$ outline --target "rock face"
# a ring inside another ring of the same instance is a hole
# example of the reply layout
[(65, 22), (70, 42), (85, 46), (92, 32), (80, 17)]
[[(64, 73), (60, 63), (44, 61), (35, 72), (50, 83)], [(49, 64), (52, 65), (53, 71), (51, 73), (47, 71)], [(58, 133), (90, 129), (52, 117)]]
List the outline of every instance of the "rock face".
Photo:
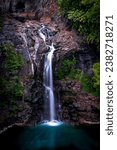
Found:
[(24, 19), (39, 19), (44, 15), (48, 15), (48, 14), (52, 16), (51, 11), (53, 12), (52, 8), (53, 9), (55, 10), (55, 8), (53, 6), (57, 7), (56, 6), (52, 4), (55, 3), (54, 0), (2, 0), (0, 4), (0, 11), (7, 13), (12, 13), (12, 14), (15, 18), (19, 20), (24, 21)]
[[(79, 65), (78, 66), (82, 71), (90, 75), (92, 72), (91, 68), (97, 57), (88, 47), (82, 47), (81, 42), (82, 44), (83, 38), (77, 35), (76, 31), (72, 30), (69, 26), (65, 24), (63, 19), (58, 15), (58, 6), (54, 0), (12, 0), (7, 0), (1, 2), (0, 8), (5, 11), (11, 12), (12, 14), (7, 15), (5, 20), (3, 29), (0, 35), (0, 43), (9, 43), (13, 45), (18, 53), (19, 53), (24, 57), (25, 64), (20, 72), (20, 74), (24, 88), (24, 95), (22, 101), (17, 103), (20, 107), (19, 111), (14, 115), (12, 116), (10, 111), (7, 106), (4, 110), (0, 110), (0, 114), (5, 114), (5, 117), (0, 118), (0, 128), (16, 123), (34, 124), (40, 122), (43, 118), (43, 106), (44, 102), (43, 97), (43, 73), (44, 57), (48, 50), (43, 41), (39, 36), (38, 30), (42, 24), (43, 24), (52, 31), (52, 39), (54, 43), (56, 50), (54, 54), (54, 61), (53, 65), (56, 72), (60, 66), (61, 62), (65, 59), (70, 57), (74, 53)], [(79, 82), (75, 81), (68, 81), (64, 82), (59, 80), (55, 85), (55, 91), (58, 100), (57, 104), (60, 103), (57, 107), (58, 113), (58, 118), (64, 121), (75, 125), (84, 124), (92, 124), (99, 123), (99, 98), (94, 97), (86, 93), (81, 90)], [(38, 20), (31, 20), (36, 19)]]
[[(0, 34), (0, 44), (9, 43), (15, 47), (16, 51), (22, 55), (25, 63), (19, 74), (21, 78), (23, 84), (24, 90), (22, 101), (18, 102), (17, 103), (18, 111), (13, 113), (10, 109), (12, 108), (12, 106), (10, 106), (11, 108), (5, 107), (3, 111), (2, 107), (0, 110), (1, 114), (4, 114), (2, 118), (0, 120), (0, 127), (10, 125), (17, 122), (18, 123), (24, 123), (30, 120), (31, 116), (33, 115), (36, 121), (41, 121), (42, 112), (43, 100), (43, 87), (42, 83), (43, 77), (43, 62), (44, 56), (47, 51), (46, 47), (42, 41), (38, 34), (38, 28), (39, 28), (41, 24), (37, 21), (26, 21), (25, 23), (21, 23), (18, 21), (12, 18), (6, 18), (2, 32), (2, 34)], [(19, 107), (19, 103), (20, 103), (20, 107)]]
[(46, 5), (48, 1), (49, 0), (1, 0), (0, 7), (2, 11), (7, 12), (13, 13), (14, 12), (27, 12), (36, 11), (40, 9), (41, 6), (43, 9), (44, 5)]
[(99, 98), (92, 96), (89, 94), (81, 90), (81, 86), (79, 82), (74, 81), (70, 80), (71, 81), (67, 80), (69, 81), (63, 81), (59, 82), (59, 90), (61, 97), (60, 95), (61, 108), (63, 108), (59, 111), (61, 120), (62, 120), (68, 123), (68, 124), (75, 125), (86, 125), (99, 124), (99, 117), (100, 119), (99, 112)]

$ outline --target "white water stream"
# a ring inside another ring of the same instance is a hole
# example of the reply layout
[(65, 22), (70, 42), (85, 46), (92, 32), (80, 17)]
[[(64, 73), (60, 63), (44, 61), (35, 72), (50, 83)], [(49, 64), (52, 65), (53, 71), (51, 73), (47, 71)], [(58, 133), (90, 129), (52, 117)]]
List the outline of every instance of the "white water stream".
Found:
[(46, 47), (47, 47), (49, 51), (45, 57), (44, 68), (44, 74), (43, 72), (44, 79), (45, 95), (45, 101), (49, 101), (49, 121), (54, 122), (52, 123), (56, 122), (55, 119), (56, 116), (55, 111), (55, 99), (54, 95), (53, 82), (53, 73), (52, 66), (53, 54), (55, 50), (54, 44), (52, 42), (51, 45), (47, 45), (46, 40), (47, 40), (51, 37), (49, 35), (49, 31), (44, 25), (38, 30), (39, 32), (40, 37), (43, 39), (43, 40), (46, 45)]

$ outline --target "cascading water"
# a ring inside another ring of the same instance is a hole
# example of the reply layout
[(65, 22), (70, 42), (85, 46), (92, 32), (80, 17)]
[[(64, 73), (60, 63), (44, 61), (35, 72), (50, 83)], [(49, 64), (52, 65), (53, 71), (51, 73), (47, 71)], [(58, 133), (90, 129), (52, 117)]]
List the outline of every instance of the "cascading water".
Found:
[[(45, 57), (44, 68), (44, 74), (43, 72), (44, 79), (45, 95), (46, 111), (45, 109), (46, 113), (47, 114), (48, 114), (48, 110), (49, 110), (49, 117), (46, 119), (54, 123), (56, 123), (55, 118), (56, 120), (55, 107), (55, 99), (54, 95), (53, 82), (53, 73), (52, 66), (53, 54), (55, 50), (55, 48), (53, 42), (51, 42), (51, 45), (49, 45), (45, 42), (51, 38), (51, 33), (49, 29), (48, 29), (43, 25), (39, 30), (39, 34), (41, 38), (42, 38), (45, 43), (47, 48), (49, 51)], [(47, 105), (49, 104), (49, 109), (46, 108), (48, 107)]]
[(45, 96), (46, 100), (48, 100), (50, 104), (49, 103), (50, 107), (50, 121), (55, 120), (55, 101), (53, 89), (53, 77), (52, 64), (52, 60), (53, 54), (55, 50), (54, 45), (53, 47), (53, 42), (51, 46), (49, 46), (50, 51), (48, 53), (45, 58), (44, 71), (44, 80), (45, 92)]
[[(31, 63), (31, 67), (32, 75), (34, 75), (34, 66), (33, 61), (31, 55), (27, 49), (26, 50), (26, 51)], [(27, 44), (28, 46), (26, 34), (25, 33), (21, 33), (20, 35), (24, 41), (25, 47), (28, 47)]]

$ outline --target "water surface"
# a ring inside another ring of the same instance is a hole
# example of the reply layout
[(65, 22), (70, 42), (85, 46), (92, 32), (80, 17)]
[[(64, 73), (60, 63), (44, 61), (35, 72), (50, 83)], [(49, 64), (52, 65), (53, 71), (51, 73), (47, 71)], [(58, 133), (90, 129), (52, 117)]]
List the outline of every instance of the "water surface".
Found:
[(95, 126), (84, 128), (76, 128), (63, 124), (61, 124), (57, 126), (51, 126), (47, 124), (40, 124), (40, 125), (28, 127), (21, 127), (15, 126), (5, 132), (0, 135), (0, 150), (9, 150), (7, 149), (14, 150), (99, 150), (99, 126)]

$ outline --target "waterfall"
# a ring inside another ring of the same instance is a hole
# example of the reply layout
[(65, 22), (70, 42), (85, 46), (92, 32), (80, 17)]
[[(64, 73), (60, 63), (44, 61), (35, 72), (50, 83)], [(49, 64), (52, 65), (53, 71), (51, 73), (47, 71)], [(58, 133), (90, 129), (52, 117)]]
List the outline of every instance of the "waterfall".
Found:
[(54, 103), (55, 101), (53, 89), (53, 77), (52, 64), (52, 60), (53, 54), (55, 50), (54, 45), (53, 47), (53, 42), (51, 46), (49, 46), (50, 51), (48, 53), (45, 58), (44, 71), (44, 78), (45, 94), (46, 94), (45, 97), (49, 102), (50, 104), (49, 103), (50, 107), (50, 121), (55, 120), (55, 103)]
[[(44, 77), (44, 84), (45, 92), (44, 90), (45, 96), (45, 100), (46, 106), (47, 106), (45, 112), (46, 110), (46, 114), (50, 113), (49, 114), (49, 117), (47, 119), (52, 122), (56, 122), (55, 120), (56, 116), (55, 111), (55, 99), (54, 95), (53, 82), (53, 73), (52, 66), (53, 54), (55, 50), (55, 48), (53, 42), (51, 42), (51, 45), (48, 45), (46, 41), (48, 41), (51, 37), (50, 30), (48, 29), (43, 25), (42, 26), (38, 31), (40, 36), (43, 40), (46, 46), (49, 51), (46, 55), (45, 57), (44, 68), (43, 79)], [(48, 106), (47, 105), (49, 104), (49, 109), (47, 109)]]
[[(24, 41), (24, 45), (26, 49), (26, 52), (29, 58), (31, 65), (31, 72), (33, 76), (34, 74), (34, 67), (33, 60), (29, 51), (27, 48), (28, 46), (27, 38), (25, 33), (20, 33), (22, 34), (19, 34), (22, 38)], [(34, 58), (34, 60), (35, 60), (35, 59)]]

